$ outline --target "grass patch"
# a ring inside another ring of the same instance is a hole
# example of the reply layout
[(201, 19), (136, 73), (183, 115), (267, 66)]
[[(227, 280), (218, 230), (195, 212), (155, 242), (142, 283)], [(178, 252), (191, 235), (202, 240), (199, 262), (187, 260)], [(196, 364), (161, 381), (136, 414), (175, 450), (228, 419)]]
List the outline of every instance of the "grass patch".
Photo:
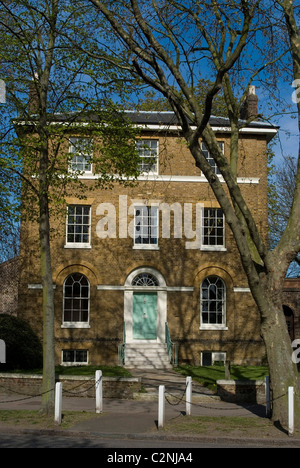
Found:
[(35, 429), (67, 429), (79, 422), (92, 418), (101, 417), (101, 415), (97, 415), (93, 412), (79, 411), (67, 411), (62, 413), (62, 421), (61, 425), (57, 425), (54, 420), (54, 416), (52, 417), (41, 414), (39, 411), (19, 410), (0, 410), (0, 424), (3, 425), (23, 428), (21, 427)]
[[(187, 365), (179, 365), (175, 370), (179, 373), (186, 376), (191, 376), (194, 380), (198, 382), (202, 385), (209, 388), (214, 391), (216, 391), (216, 384), (217, 380), (221, 380), (225, 378), (225, 367), (221, 365), (207, 366), (199, 366), (199, 367)], [(231, 366), (231, 380), (262, 380), (269, 374), (268, 367), (262, 366)]]
[(282, 432), (278, 430), (270, 420), (265, 418), (241, 417), (221, 417), (217, 418), (211, 417), (190, 417), (182, 416), (168, 422), (165, 426), (164, 431), (169, 433), (187, 435), (192, 435), (223, 436), (240, 437), (243, 435), (249, 437), (262, 437), (276, 437), (283, 436)]
[(56, 366), (56, 373), (60, 375), (69, 375), (78, 376), (76, 375), (85, 376), (94, 376), (97, 370), (101, 370), (104, 377), (132, 377), (131, 373), (126, 369), (122, 367), (116, 366)]

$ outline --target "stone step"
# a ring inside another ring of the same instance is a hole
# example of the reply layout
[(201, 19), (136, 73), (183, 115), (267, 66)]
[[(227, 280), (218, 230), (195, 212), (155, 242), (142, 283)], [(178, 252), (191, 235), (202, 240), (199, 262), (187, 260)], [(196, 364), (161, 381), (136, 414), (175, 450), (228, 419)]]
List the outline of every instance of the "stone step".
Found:
[(150, 369), (171, 369), (172, 367), (170, 363), (166, 346), (167, 345), (155, 343), (138, 343), (134, 344), (126, 344), (126, 361), (125, 366), (128, 368), (139, 369), (137, 368)]

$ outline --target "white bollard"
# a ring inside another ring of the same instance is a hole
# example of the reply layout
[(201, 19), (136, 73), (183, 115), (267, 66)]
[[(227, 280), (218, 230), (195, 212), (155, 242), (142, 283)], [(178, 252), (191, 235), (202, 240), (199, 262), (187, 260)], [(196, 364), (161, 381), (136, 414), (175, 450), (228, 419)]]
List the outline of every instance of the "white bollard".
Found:
[(159, 386), (159, 398), (158, 417), (158, 428), (162, 428), (164, 427), (165, 419), (165, 387), (166, 386), (163, 385)]
[(294, 434), (294, 387), (289, 387), (288, 392), (288, 432), (289, 436), (293, 436)]
[(61, 424), (62, 418), (62, 383), (58, 382), (57, 384), (56, 382), (55, 393), (55, 422), (59, 424)]
[(186, 380), (186, 415), (189, 416), (191, 415), (192, 399), (192, 377), (187, 377)]
[(97, 370), (95, 376), (95, 381), (96, 401), (96, 413), (100, 414), (103, 410), (103, 398), (102, 379), (102, 372), (101, 370)]
[(271, 415), (271, 409), (270, 392), (270, 380), (269, 376), (266, 376), (265, 379), (265, 387), (266, 405), (266, 416), (268, 419)]

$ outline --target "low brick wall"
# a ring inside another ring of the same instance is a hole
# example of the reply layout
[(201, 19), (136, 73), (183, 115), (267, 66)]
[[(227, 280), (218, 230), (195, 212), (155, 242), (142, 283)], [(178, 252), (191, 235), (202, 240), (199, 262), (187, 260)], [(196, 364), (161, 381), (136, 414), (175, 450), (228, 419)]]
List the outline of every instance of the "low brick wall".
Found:
[[(0, 395), (7, 395), (12, 394), (22, 396), (29, 396), (40, 395), (42, 390), (42, 376), (38, 375), (14, 374), (3, 374), (0, 374)], [(103, 377), (103, 398), (133, 399), (133, 394), (138, 393), (141, 389), (141, 379), (137, 378), (123, 378)], [(95, 378), (91, 377), (77, 376), (58, 376), (57, 381), (62, 383), (63, 395), (69, 397), (82, 397), (95, 398)]]
[(222, 380), (218, 380), (217, 383), (217, 395), (224, 401), (236, 403), (252, 403), (265, 404), (266, 400), (265, 391), (265, 381), (256, 381)]

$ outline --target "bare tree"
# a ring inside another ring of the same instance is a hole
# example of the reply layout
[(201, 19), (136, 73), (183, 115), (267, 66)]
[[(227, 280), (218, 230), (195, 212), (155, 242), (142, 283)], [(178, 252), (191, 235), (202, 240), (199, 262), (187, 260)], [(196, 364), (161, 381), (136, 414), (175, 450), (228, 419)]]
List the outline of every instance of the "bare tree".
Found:
[[(269, 249), (268, 241), (261, 235), (250, 208), (243, 196), (237, 181), (237, 171), (239, 156), (238, 146), (240, 130), (259, 115), (242, 116), (241, 110), (251, 85), (255, 80), (271, 92), (276, 92), (276, 87), (271, 84), (271, 75), (277, 65), (277, 70), (288, 70), (289, 51), (291, 46), (294, 66), (294, 78), (300, 78), (299, 37), (292, 11), (293, 2), (289, 0), (277, 2), (280, 8), (272, 10), (273, 2), (240, 0), (236, 2), (215, 0), (182, 2), (174, 0), (160, 2), (144, 0), (130, 0), (110, 2), (95, 0), (89, 0), (99, 12), (99, 18), (104, 16), (115, 33), (117, 46), (128, 53), (127, 66), (131, 73), (166, 98), (177, 117), (184, 137), (197, 165), (205, 175), (225, 215), (227, 223), (232, 231), (251, 290), (261, 316), (261, 332), (266, 348), (270, 372), (273, 400), (273, 420), (287, 426), (287, 390), (289, 385), (294, 385), (296, 393), (297, 411), (300, 411), (298, 370), (291, 360), (292, 350), (282, 309), (282, 293), (284, 281), (289, 265), (296, 257), (300, 248), (300, 178), (298, 174), (292, 206), (286, 229), (274, 250)], [(231, 125), (231, 147), (229, 162), (223, 155), (219, 148), (216, 137), (209, 124), (213, 100), (222, 88), (227, 108), (227, 115)], [(206, 74), (213, 84), (207, 91), (202, 107), (194, 94), (195, 83)], [(207, 162), (201, 150), (200, 138), (204, 141), (215, 161), (226, 184), (226, 190)], [(282, 22), (285, 14), (290, 40), (290, 45)]]

